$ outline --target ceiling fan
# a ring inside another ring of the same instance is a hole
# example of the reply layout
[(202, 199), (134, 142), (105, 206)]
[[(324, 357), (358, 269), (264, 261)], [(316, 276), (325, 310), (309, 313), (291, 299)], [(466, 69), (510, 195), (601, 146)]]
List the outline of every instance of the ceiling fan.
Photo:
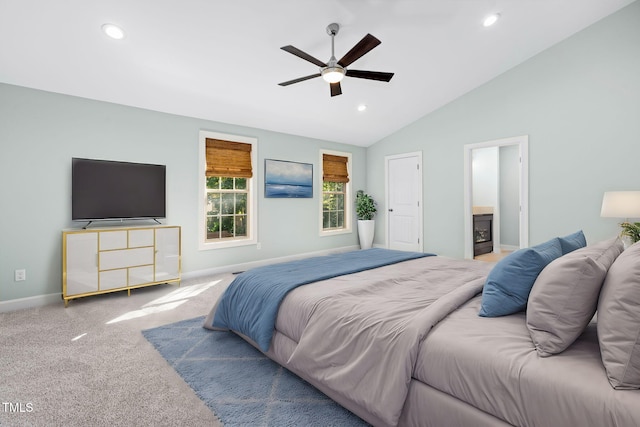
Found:
[(342, 93), (340, 82), (345, 76), (373, 80), (389, 82), (395, 73), (371, 71), (355, 70), (345, 68), (363, 56), (382, 42), (369, 33), (339, 60), (336, 60), (334, 53), (334, 38), (338, 33), (340, 27), (338, 23), (333, 23), (327, 26), (326, 30), (331, 39), (331, 57), (327, 64), (310, 55), (290, 45), (288, 45), (280, 48), (320, 67), (320, 72), (288, 81), (279, 83), (280, 86), (285, 86), (322, 76), (324, 80), (330, 83), (331, 97), (343, 94)]

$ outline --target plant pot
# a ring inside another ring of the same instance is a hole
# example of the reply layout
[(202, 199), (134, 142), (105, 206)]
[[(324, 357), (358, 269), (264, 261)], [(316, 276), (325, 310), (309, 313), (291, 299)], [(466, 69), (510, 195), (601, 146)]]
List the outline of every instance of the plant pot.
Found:
[(372, 247), (373, 240), (374, 236), (375, 226), (375, 220), (358, 220), (358, 235), (361, 249), (368, 249)]

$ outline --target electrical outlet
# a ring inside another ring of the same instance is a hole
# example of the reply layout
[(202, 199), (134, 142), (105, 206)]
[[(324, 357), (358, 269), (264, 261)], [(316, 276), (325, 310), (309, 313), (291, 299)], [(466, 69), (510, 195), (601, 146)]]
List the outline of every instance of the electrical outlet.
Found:
[(25, 281), (26, 279), (26, 270), (24, 269), (17, 269), (19, 270), (15, 270), (14, 280), (17, 282), (20, 281)]
[(256, 246), (256, 249), (260, 250), (261, 248), (261, 243), (258, 242)]

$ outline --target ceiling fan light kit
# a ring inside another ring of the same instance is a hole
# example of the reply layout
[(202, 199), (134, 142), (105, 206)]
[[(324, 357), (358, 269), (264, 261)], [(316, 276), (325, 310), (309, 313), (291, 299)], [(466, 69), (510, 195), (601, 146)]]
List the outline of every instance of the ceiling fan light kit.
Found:
[(346, 71), (343, 67), (327, 67), (322, 69), (321, 73), (322, 77), (326, 82), (331, 83), (336, 83), (341, 81), (345, 75)]
[(328, 25), (326, 29), (327, 33), (331, 38), (331, 57), (329, 61), (325, 63), (310, 55), (290, 45), (280, 48), (318, 66), (320, 69), (318, 73), (279, 83), (280, 86), (285, 86), (322, 76), (323, 80), (330, 83), (330, 90), (331, 96), (336, 96), (342, 93), (340, 83), (345, 76), (373, 80), (389, 82), (395, 73), (371, 71), (355, 70), (348, 70), (347, 67), (370, 51), (382, 42), (369, 33), (338, 61), (335, 56), (334, 51), (334, 39), (339, 31), (339, 24), (333, 23)]

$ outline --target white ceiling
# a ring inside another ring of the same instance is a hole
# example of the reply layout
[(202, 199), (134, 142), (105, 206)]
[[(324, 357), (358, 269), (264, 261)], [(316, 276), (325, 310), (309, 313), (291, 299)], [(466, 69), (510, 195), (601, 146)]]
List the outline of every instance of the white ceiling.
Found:
[[(0, 82), (171, 113), (362, 146), (368, 146), (626, 5), (634, 0), (179, 0), (0, 0)], [(278, 83), (318, 72), (317, 66), (279, 49), (290, 44), (325, 62), (330, 58), (330, 40), (325, 27), (334, 21), (342, 25), (335, 42), (338, 59), (369, 32), (383, 43), (351, 65), (352, 69), (395, 72), (394, 78), (388, 83), (345, 77), (341, 96), (330, 97), (328, 84), (319, 78), (281, 88)], [(109, 22), (123, 26), (127, 36), (118, 42), (101, 33), (101, 25)], [(484, 16), (497, 11), (502, 17), (494, 27), (482, 27)], [(364, 113), (355, 109), (361, 102), (369, 107)]]

